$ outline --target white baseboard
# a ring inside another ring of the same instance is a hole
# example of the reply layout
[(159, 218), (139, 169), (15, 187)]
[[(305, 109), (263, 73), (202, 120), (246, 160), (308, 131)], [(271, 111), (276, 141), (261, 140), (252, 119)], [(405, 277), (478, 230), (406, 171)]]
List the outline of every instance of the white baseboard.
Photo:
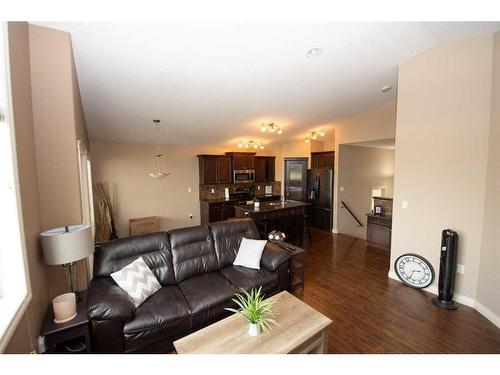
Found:
[[(457, 302), (473, 308), (490, 321), (498, 327), (500, 328), (500, 317), (492, 311), (486, 307), (476, 300), (459, 294), (454, 294), (454, 300)], [(424, 290), (436, 295), (438, 294), (437, 286), (430, 286)], [(401, 282), (393, 270), (388, 271), (388, 277), (397, 281)]]
[(500, 328), (500, 317), (486, 307), (476, 300), (474, 308), (499, 328)]
[[(457, 302), (465, 305), (471, 307), (475, 308), (476, 304), (476, 302), (474, 299), (458, 294), (455, 293), (453, 299)], [(423, 290), (431, 293), (435, 295), (438, 295), (438, 290), (437, 286), (434, 285), (424, 289)], [(394, 271), (390, 270), (388, 273), (388, 277), (397, 281), (401, 282), (401, 281), (397, 276)]]
[(336, 228), (332, 228), (332, 233), (337, 234), (338, 234), (338, 230)]

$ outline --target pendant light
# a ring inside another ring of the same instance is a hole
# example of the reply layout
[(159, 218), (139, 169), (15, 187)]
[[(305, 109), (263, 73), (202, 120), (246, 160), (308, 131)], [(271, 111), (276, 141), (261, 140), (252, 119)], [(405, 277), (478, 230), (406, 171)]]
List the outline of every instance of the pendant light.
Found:
[[(157, 152), (155, 155), (155, 165), (153, 171), (148, 175), (151, 177), (155, 179), (160, 179), (166, 177), (171, 174), (165, 172), (166, 170), (162, 157), (163, 156), (160, 152), (160, 146), (161, 145), (157, 144)], [(155, 124), (156, 130), (157, 135), (158, 133), (158, 128), (160, 121), (159, 119), (153, 119), (153, 123)], [(159, 139), (158, 137), (155, 138)]]

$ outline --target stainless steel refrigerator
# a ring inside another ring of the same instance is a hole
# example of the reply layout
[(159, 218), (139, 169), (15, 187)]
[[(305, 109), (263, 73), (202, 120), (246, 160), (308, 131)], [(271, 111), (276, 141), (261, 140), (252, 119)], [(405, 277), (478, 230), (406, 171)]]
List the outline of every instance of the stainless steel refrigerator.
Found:
[(315, 228), (323, 230), (332, 230), (333, 184), (333, 169), (308, 169), (307, 174), (307, 201), (312, 204), (308, 210), (310, 218), (310, 225)]

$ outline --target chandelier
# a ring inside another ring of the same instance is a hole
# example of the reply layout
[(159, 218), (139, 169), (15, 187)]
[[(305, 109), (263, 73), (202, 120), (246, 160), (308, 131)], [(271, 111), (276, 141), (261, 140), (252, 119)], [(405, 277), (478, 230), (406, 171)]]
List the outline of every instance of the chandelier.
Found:
[(261, 132), (265, 132), (268, 131), (271, 133), (283, 134), (282, 133), (282, 131), (279, 126), (273, 123), (262, 123), (260, 128)]
[(246, 149), (251, 148), (258, 149), (256, 148), (264, 149), (264, 145), (262, 141), (259, 142), (251, 140), (247, 141), (242, 141), (240, 140), (238, 144), (238, 147), (241, 148), (246, 148)]
[(317, 136), (323, 137), (325, 134), (326, 133), (322, 130), (318, 130), (320, 131), (314, 131), (309, 134), (305, 139), (306, 144), (307, 143), (311, 141), (309, 140), (315, 140), (319, 137)]
[[(157, 144), (157, 151), (155, 155), (155, 161), (153, 171), (148, 175), (151, 177), (155, 179), (160, 179), (168, 176), (171, 173), (167, 173), (166, 170), (162, 157), (163, 156), (160, 152), (160, 146), (161, 145)], [(157, 136), (158, 134), (158, 128), (160, 121), (159, 119), (153, 119), (153, 123), (155, 124), (156, 132)], [(155, 138), (159, 139), (158, 137)]]

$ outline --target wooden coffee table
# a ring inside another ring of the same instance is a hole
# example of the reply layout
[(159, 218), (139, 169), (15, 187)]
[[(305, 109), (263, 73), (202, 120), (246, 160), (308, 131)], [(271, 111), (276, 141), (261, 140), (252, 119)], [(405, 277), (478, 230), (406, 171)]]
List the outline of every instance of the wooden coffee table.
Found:
[(269, 298), (274, 301), (273, 310), (277, 315), (276, 320), (279, 326), (273, 325), (268, 334), (263, 332), (257, 337), (248, 336), (247, 329), (249, 323), (241, 316), (233, 315), (174, 342), (175, 348), (178, 354), (275, 354), (298, 353), (327, 353), (328, 345), (328, 329), (332, 321), (328, 318), (289, 293), (285, 291)]

